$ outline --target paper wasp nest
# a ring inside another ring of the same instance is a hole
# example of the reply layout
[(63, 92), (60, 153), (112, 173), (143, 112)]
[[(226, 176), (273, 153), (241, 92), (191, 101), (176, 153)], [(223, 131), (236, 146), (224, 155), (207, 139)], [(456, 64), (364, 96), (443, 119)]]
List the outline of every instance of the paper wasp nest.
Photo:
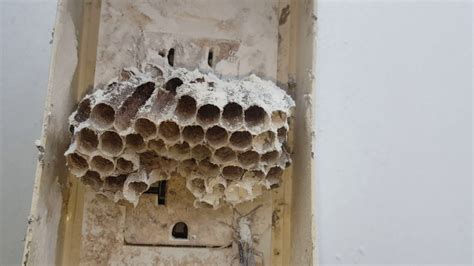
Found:
[(180, 175), (186, 178), (186, 186), (196, 198), (195, 207), (210, 206), (216, 208), (224, 202), (234, 205), (241, 202), (252, 200), (261, 194), (263, 189), (269, 189), (279, 185), (284, 169), (290, 164), (290, 157), (284, 147), (287, 138), (288, 120), (294, 102), (286, 93), (271, 82), (262, 80), (254, 75), (238, 80), (222, 80), (214, 75), (163, 66), (148, 65), (143, 70), (131, 69), (123, 70), (118, 78), (102, 88), (97, 88), (90, 94), (84, 97), (69, 120), (73, 134), (72, 142), (65, 154), (70, 171), (85, 184), (116, 202), (128, 201), (136, 205), (141, 194), (148, 190), (154, 183)]

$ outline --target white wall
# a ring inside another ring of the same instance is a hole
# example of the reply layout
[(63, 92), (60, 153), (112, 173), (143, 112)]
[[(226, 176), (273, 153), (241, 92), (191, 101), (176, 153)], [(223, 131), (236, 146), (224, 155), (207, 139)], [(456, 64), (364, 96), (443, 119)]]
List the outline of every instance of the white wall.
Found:
[(56, 0), (50, 0), (8, 1), (0, 0), (0, 107), (0, 245), (0, 265), (20, 265), (23, 251), (25, 233), (30, 206), (37, 156), (37, 151), (33, 142), (40, 136), (44, 102), (46, 94), (51, 45), (49, 44), (56, 11)]
[(469, 1), (334, 1), (320, 0), (317, 7), (318, 36), (317, 41), (317, 86), (313, 101), (316, 105), (316, 163), (319, 253), (321, 265), (340, 264), (462, 264), (471, 265), (472, 247), (472, 47), (472, 11)]

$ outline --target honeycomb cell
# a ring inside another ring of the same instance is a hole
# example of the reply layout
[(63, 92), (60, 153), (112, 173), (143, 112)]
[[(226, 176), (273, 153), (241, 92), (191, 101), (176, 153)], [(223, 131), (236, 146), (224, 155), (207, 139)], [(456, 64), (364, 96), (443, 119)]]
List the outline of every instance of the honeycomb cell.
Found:
[(221, 163), (224, 163), (235, 160), (237, 156), (236, 157), (236, 153), (233, 150), (228, 147), (222, 147), (215, 151), (214, 154), (215, 159)]
[(206, 139), (209, 144), (213, 147), (218, 148), (223, 146), (227, 144), (228, 136), (228, 135), (227, 131), (223, 128), (219, 126), (215, 126), (213, 127), (208, 129), (206, 133)]
[(83, 122), (89, 119), (91, 111), (91, 103), (89, 98), (86, 98), (79, 103), (77, 111), (74, 117), (74, 120), (77, 122)]
[(250, 129), (250, 130), (257, 131), (264, 129), (268, 122), (268, 115), (263, 108), (258, 106), (254, 105), (245, 110), (244, 117), (246, 127)]
[(237, 166), (227, 166), (222, 169), (222, 175), (225, 179), (230, 180), (240, 180), (244, 173), (244, 169), (241, 168)]
[(77, 137), (77, 146), (78, 150), (84, 153), (88, 154), (93, 152), (97, 149), (99, 141), (97, 136), (95, 132), (92, 130), (88, 128), (83, 128), (78, 132)]
[(201, 178), (195, 178), (191, 180), (191, 184), (194, 190), (196, 190), (200, 193), (204, 193), (205, 191), (205, 181)]
[(269, 164), (275, 164), (277, 161), (280, 155), (278, 151), (271, 151), (264, 153), (261, 157), (261, 161), (268, 165)]
[(224, 195), (225, 187), (223, 184), (219, 183), (217, 184), (215, 184), (212, 188), (212, 193), (216, 195), (220, 195), (218, 196)]
[(232, 133), (232, 134), (229, 140), (231, 146), (236, 149), (240, 150), (244, 150), (250, 147), (252, 143), (252, 135), (250, 132), (244, 131), (239, 131)]
[(66, 158), (67, 164), (71, 172), (72, 173), (77, 176), (81, 176), (85, 174), (87, 171), (89, 167), (86, 158), (85, 158), (77, 153), (71, 153), (66, 156)]
[(159, 139), (153, 139), (155, 140), (150, 140), (148, 143), (148, 148), (157, 153), (158, 154), (164, 154), (167, 152), (167, 148), (163, 140)]
[(146, 145), (143, 139), (140, 134), (128, 134), (125, 139), (126, 143), (126, 147), (132, 151), (141, 151), (145, 149)]
[(200, 126), (194, 125), (196, 126), (188, 126), (184, 127), (182, 134), (183, 134), (183, 140), (193, 145), (200, 143), (203, 140), (204, 136), (204, 131), (202, 127)]
[(164, 140), (171, 141), (177, 141), (180, 137), (180, 131), (179, 127), (175, 122), (171, 121), (165, 121), (160, 124), (159, 129), (159, 134)]
[(114, 109), (110, 106), (104, 103), (101, 103), (94, 106), (91, 111), (91, 116), (90, 114), (91, 121), (96, 128), (101, 129), (106, 129), (110, 128), (113, 124), (115, 119), (115, 113)]
[(120, 135), (113, 131), (105, 131), (100, 135), (100, 139), (99, 143), (100, 145), (100, 149), (106, 154), (111, 156), (115, 156), (121, 153), (124, 147), (123, 139), (120, 136)]
[(186, 95), (182, 96), (181, 96), (177, 103), (176, 112), (177, 117), (181, 120), (187, 120), (192, 119), (195, 117), (197, 109), (196, 105), (197, 105), (196, 101), (193, 97)]
[(103, 183), (103, 182), (100, 178), (100, 174), (94, 171), (87, 171), (81, 178), (80, 176), (81, 181), (86, 185), (91, 187), (92, 188), (97, 191), (102, 187)]
[(266, 131), (256, 136), (253, 141), (253, 145), (258, 151), (263, 152), (269, 151), (275, 147), (275, 139), (276, 137), (274, 132), (270, 131)]
[(90, 163), (91, 169), (101, 174), (101, 176), (106, 176), (110, 174), (114, 169), (114, 162), (111, 160), (99, 155), (95, 155), (92, 159)]
[(134, 164), (133, 162), (124, 158), (118, 158), (116, 163), (116, 167), (119, 173), (126, 174), (130, 173), (135, 169)]
[(148, 119), (144, 118), (140, 118), (135, 121), (135, 123), (134, 127), (136, 132), (141, 135), (144, 139), (148, 139), (152, 138), (156, 136), (157, 129), (155, 124), (151, 121)]
[(190, 147), (188, 143), (184, 142), (183, 143), (179, 143), (174, 145), (170, 147), (169, 151), (169, 155), (173, 158), (181, 161), (186, 159), (189, 158), (190, 154)]
[(144, 182), (136, 181), (138, 182), (132, 182), (128, 184), (130, 190), (134, 191), (137, 194), (141, 194), (147, 190), (148, 188), (148, 184)]
[(207, 146), (203, 145), (198, 145), (194, 147), (193, 147), (191, 151), (191, 156), (197, 160), (200, 161), (208, 158), (211, 156), (211, 152), (209, 148)]
[(260, 156), (257, 152), (253, 151), (247, 151), (238, 155), (238, 160), (240, 164), (244, 167), (248, 167), (247, 168), (255, 166), (259, 163), (260, 157)]
[(284, 127), (282, 127), (278, 129), (277, 132), (278, 139), (280, 143), (284, 143), (286, 141), (287, 137), (287, 129)]
[(271, 167), (266, 176), (266, 178), (270, 183), (271, 188), (273, 188), (278, 187), (281, 181), (281, 178), (283, 174), (283, 169), (279, 167)]
[(216, 106), (211, 104), (207, 104), (200, 107), (197, 113), (197, 120), (202, 126), (207, 127), (217, 124), (219, 120), (220, 116), (220, 109)]
[(238, 129), (242, 127), (243, 121), (243, 107), (238, 104), (234, 102), (231, 102), (226, 105), (223, 110), (222, 117), (222, 122), (225, 127), (233, 130)]
[(135, 116), (138, 111), (146, 102), (151, 96), (155, 90), (155, 86), (153, 82), (148, 82), (138, 86), (131, 96), (126, 99), (117, 111), (115, 124), (116, 128), (120, 130), (124, 130), (130, 126), (130, 122)]
[(272, 122), (273, 126), (278, 128), (283, 126), (286, 124), (287, 120), (287, 115), (285, 112), (281, 111), (273, 111), (271, 117)]
[(123, 189), (124, 184), (127, 177), (128, 176), (122, 175), (118, 175), (120, 176), (109, 176), (105, 178), (104, 185), (104, 190), (113, 192), (114, 193)]
[(249, 179), (258, 181), (264, 178), (265, 178), (265, 173), (263, 171), (257, 170), (252, 170), (250, 171), (246, 171), (244, 174), (243, 179)]
[(189, 175), (193, 172), (197, 170), (197, 163), (195, 159), (187, 159), (180, 163), (179, 167), (178, 168), (178, 173), (184, 177)]
[(207, 160), (203, 160), (198, 163), (198, 170), (205, 176), (210, 177), (214, 177), (218, 175), (219, 173), (219, 167), (216, 165), (212, 163)]

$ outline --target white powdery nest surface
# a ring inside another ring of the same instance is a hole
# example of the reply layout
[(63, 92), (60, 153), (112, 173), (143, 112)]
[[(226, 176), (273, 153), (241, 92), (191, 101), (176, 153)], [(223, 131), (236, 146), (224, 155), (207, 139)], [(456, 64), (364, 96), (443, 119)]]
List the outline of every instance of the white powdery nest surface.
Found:
[(65, 154), (69, 170), (85, 184), (119, 204), (127, 201), (136, 205), (141, 194), (161, 181), (180, 176), (186, 178), (186, 187), (196, 197), (195, 206), (219, 208), (223, 203), (236, 204), (252, 200), (262, 194), (263, 190), (277, 187), (282, 181), (283, 170), (290, 164), (290, 157), (285, 148), (287, 139), (288, 121), (295, 103), (288, 94), (270, 81), (265, 81), (253, 75), (242, 79), (224, 80), (212, 74), (203, 74), (196, 70), (192, 71), (148, 64), (142, 69), (124, 69), (117, 78), (102, 88), (98, 88), (84, 97), (69, 120), (73, 134), (72, 142)]

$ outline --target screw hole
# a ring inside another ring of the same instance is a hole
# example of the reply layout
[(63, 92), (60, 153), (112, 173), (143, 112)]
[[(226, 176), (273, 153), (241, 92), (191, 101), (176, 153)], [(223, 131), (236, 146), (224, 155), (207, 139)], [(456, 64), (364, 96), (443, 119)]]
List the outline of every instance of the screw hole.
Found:
[(173, 227), (172, 232), (172, 236), (176, 239), (188, 239), (188, 228), (186, 224), (182, 222), (177, 222)]

